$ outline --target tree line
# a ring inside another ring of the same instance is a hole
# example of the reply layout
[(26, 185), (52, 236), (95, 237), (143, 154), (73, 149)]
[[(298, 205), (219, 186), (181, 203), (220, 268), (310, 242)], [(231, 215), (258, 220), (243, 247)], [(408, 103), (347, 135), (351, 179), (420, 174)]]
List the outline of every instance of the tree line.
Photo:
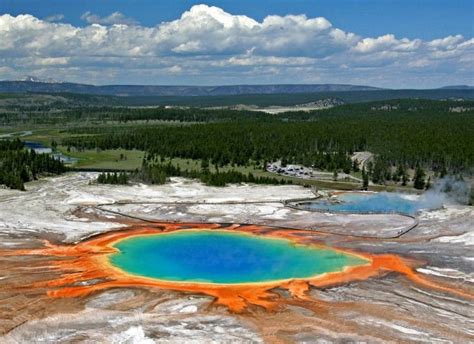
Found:
[(23, 143), (18, 139), (13, 140), (0, 140), (0, 185), (4, 185), (13, 189), (25, 190), (24, 183), (30, 181), (38, 179), (40, 176), (49, 174), (58, 175), (66, 171), (64, 164), (60, 160), (56, 159), (48, 154), (38, 154), (33, 150), (26, 149)]
[[(119, 122), (125, 123), (139, 121), (162, 121), (206, 123), (210, 122), (250, 120), (267, 121), (311, 121), (320, 117), (329, 116), (372, 114), (398, 114), (449, 113), (452, 109), (461, 107), (468, 110), (472, 115), (474, 107), (474, 102), (470, 101), (411, 99), (398, 99), (361, 103), (352, 103), (333, 107), (329, 109), (306, 112), (297, 107), (276, 115), (260, 112), (245, 110), (235, 110), (230, 107), (217, 109), (205, 108), (197, 100), (191, 107), (179, 106), (135, 107), (114, 105), (94, 98), (87, 98), (82, 101), (66, 102), (58, 101), (46, 104), (31, 105), (27, 101), (24, 105), (21, 100), (10, 105), (1, 106), (5, 111), (0, 112), (0, 124), (23, 122), (42, 124), (59, 124), (81, 122), (87, 121), (100, 123)], [(299, 95), (273, 95), (272, 104), (285, 97), (293, 99)], [(326, 99), (339, 100), (334, 93), (330, 93)], [(272, 103), (264, 104), (269, 107)], [(106, 105), (99, 106), (99, 102)], [(302, 97), (301, 102), (305, 102)]]
[(129, 178), (129, 177), (128, 173), (122, 172), (118, 173), (114, 172), (115, 173), (100, 173), (97, 178), (97, 182), (100, 184), (111, 184), (115, 185), (119, 184), (120, 185), (124, 185), (128, 184)]
[(183, 169), (178, 166), (175, 166), (170, 163), (164, 164), (153, 162), (149, 163), (145, 159), (141, 170), (134, 175), (141, 180), (153, 184), (165, 184), (170, 177), (176, 177), (176, 176), (200, 180), (200, 181), (209, 186), (215, 186), (222, 187), (228, 184), (250, 183), (259, 184), (269, 184), (276, 185), (291, 184), (291, 181), (280, 179), (282, 180), (273, 177), (255, 176), (251, 173), (246, 174), (235, 170), (223, 171), (217, 170), (213, 172), (209, 170), (207, 162), (202, 162), (200, 171)]

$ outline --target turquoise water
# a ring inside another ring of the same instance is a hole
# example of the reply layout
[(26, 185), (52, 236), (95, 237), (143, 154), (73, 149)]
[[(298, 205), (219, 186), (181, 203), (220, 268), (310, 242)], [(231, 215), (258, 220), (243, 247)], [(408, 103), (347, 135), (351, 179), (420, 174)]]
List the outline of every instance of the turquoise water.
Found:
[(132, 237), (118, 242), (113, 246), (121, 251), (110, 256), (110, 260), (113, 265), (131, 274), (171, 281), (221, 283), (227, 284), (260, 282), (296, 278), (306, 278), (327, 272), (340, 271), (346, 266), (359, 265), (367, 263), (364, 259), (330, 249), (322, 249), (308, 246), (296, 245), (288, 240), (266, 238), (234, 232), (218, 231), (195, 231), (191, 230), (156, 235)]
[(412, 200), (406, 198), (399, 194), (393, 193), (369, 193), (365, 194), (353, 193), (339, 194), (334, 200), (317, 200), (309, 202), (303, 202), (298, 205), (304, 209), (323, 211), (328, 211), (354, 213), (392, 213), (390, 212), (401, 213), (411, 215), (415, 215), (417, 211), (424, 208), (424, 203), (420, 201)]

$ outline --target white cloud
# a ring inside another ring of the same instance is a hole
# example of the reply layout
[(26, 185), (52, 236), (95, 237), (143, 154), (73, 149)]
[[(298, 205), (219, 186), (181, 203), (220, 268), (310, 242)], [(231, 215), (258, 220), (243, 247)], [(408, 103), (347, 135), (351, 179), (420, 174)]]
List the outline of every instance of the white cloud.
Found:
[[(217, 7), (197, 5), (182, 14), (180, 18), (151, 27), (142, 26), (118, 12), (102, 18), (87, 11), (82, 17), (89, 25), (78, 27), (69, 24), (42, 20), (30, 15), (13, 16), (6, 14), (0, 16), (0, 65), (4, 66), (0, 71), (0, 79), (26, 74), (47, 74), (59, 80), (101, 83), (146, 83), (150, 84), (169, 83), (180, 84), (279, 83), (328, 82), (359, 83), (390, 87), (427, 87), (450, 83), (472, 83), (474, 66), (474, 39), (467, 39), (458, 34), (430, 41), (402, 38), (389, 34), (378, 37), (362, 37), (335, 27), (325, 18), (308, 18), (304, 15), (268, 16), (259, 22), (247, 16), (230, 14)], [(423, 71), (423, 77), (411, 75), (415, 71)]]
[(361, 53), (369, 53), (379, 51), (386, 51), (388, 50), (393, 51), (406, 52), (415, 51), (421, 47), (422, 41), (418, 39), (412, 40), (405, 38), (401, 39), (397, 39), (393, 34), (385, 34), (387, 35), (380, 36), (376, 38), (365, 38), (361, 40), (355, 45), (354, 50)]
[(52, 22), (56, 22), (60, 21), (64, 19), (64, 14), (54, 14), (49, 16), (48, 16), (44, 18), (45, 21)]
[(462, 35), (457, 35), (455, 36), (448, 36), (444, 38), (432, 40), (431, 42), (428, 42), (428, 46), (435, 49), (443, 49), (450, 50), (454, 48), (465, 39), (463, 37)]
[(88, 11), (81, 16), (81, 19), (85, 21), (90, 24), (115, 25), (113, 24), (136, 25), (139, 23), (132, 18), (127, 17), (119, 12), (114, 12), (108, 16), (104, 17), (101, 17)]
[(46, 58), (40, 58), (36, 59), (35, 63), (39, 65), (46, 66), (50, 66), (67, 65), (69, 62), (69, 58), (67, 57), (48, 57)]
[(181, 67), (177, 65), (174, 65), (174, 66), (167, 68), (167, 71), (171, 74), (179, 74), (183, 72), (181, 71), (183, 71)]

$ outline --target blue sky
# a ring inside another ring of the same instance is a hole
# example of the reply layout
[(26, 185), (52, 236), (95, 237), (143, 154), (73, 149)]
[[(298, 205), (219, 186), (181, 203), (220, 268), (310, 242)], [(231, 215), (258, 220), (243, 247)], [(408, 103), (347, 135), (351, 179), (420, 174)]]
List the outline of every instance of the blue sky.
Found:
[(435, 87), (447, 84), (473, 84), (474, 56), (474, 1), (470, 0), (241, 0), (208, 1), (114, 0), (0, 0), (0, 79), (18, 78), (25, 74), (62, 80), (99, 84), (123, 83), (146, 84), (225, 84), (248, 83), (355, 83), (386, 87), (407, 88)]

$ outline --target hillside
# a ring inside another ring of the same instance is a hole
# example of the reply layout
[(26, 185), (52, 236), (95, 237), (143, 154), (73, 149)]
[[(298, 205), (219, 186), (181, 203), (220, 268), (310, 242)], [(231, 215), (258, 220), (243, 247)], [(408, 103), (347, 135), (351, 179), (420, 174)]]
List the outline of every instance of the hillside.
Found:
[(232, 95), (255, 94), (273, 94), (280, 93), (287, 94), (342, 91), (364, 91), (377, 90), (377, 88), (368, 86), (331, 84), (300, 85), (296, 84), (280, 85), (240, 85), (218, 86), (173, 86), (159, 85), (155, 86), (139, 85), (114, 85), (98, 86), (72, 83), (44, 82), (29, 79), (24, 81), (0, 81), (0, 92), (7, 93), (24, 93), (28, 92), (37, 93), (81, 93), (99, 95), (134, 96), (211, 96)]

